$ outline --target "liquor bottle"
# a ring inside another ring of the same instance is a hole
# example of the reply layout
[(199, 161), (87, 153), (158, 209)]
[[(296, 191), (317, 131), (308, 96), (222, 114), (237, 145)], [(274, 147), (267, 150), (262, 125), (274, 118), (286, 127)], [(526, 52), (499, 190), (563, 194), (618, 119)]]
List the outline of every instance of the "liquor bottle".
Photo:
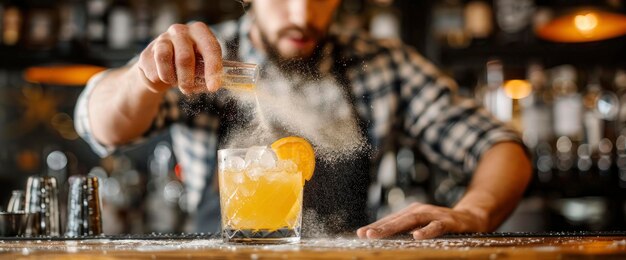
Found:
[(626, 70), (618, 69), (615, 73), (613, 83), (615, 87), (619, 101), (620, 110), (619, 110), (615, 129), (618, 136), (615, 141), (616, 155), (617, 153), (616, 163), (618, 171), (619, 183), (619, 187), (626, 190)]
[(31, 6), (26, 13), (24, 25), (24, 31), (23, 40), (25, 46), (29, 48), (42, 49), (49, 49), (55, 47), (58, 36), (59, 20), (58, 11), (53, 2), (41, 1), (37, 5)]
[[(619, 135), (623, 135), (626, 139), (626, 70), (618, 69), (615, 74), (613, 82), (619, 102), (619, 109), (617, 117), (617, 127), (616, 131)], [(626, 147), (623, 148), (626, 149)]]
[(9, 4), (4, 7), (2, 19), (2, 44), (9, 46), (14, 46), (20, 41), (21, 37), (22, 26), (23, 20), (23, 16), (22, 12), (18, 6)]
[(583, 114), (584, 132), (585, 132), (583, 142), (589, 144), (590, 149), (593, 154), (597, 153), (599, 144), (604, 130), (604, 123), (596, 109), (598, 101), (602, 93), (602, 89), (597, 75), (593, 75), (589, 81), (586, 87), (583, 99), (584, 110)]
[(104, 45), (106, 32), (105, 15), (109, 4), (107, 0), (87, 0), (86, 4), (87, 10), (87, 18), (88, 16), (87, 25), (87, 39), (92, 43), (98, 45)]
[[(534, 0), (495, 0), (494, 4), (496, 12), (496, 21), (500, 30), (499, 39), (505, 43), (516, 42), (522, 40), (527, 40), (525, 36), (532, 35), (529, 29), (535, 9)], [(530, 32), (526, 34), (523, 32)]]
[(566, 136), (573, 140), (580, 140), (582, 137), (582, 96), (577, 92), (576, 75), (576, 70), (573, 66), (565, 65), (553, 69), (552, 78), (552, 84), (554, 99), (554, 128), (556, 136)]
[(151, 9), (150, 4), (152, 3), (148, 0), (136, 0), (134, 7), (134, 15), (136, 19), (134, 27), (135, 37), (134, 41), (142, 45), (147, 45), (151, 40), (151, 27)]
[(504, 122), (508, 122), (511, 121), (512, 117), (513, 102), (511, 98), (507, 96), (503, 88), (504, 78), (503, 65), (501, 61), (497, 60), (492, 60), (487, 62), (486, 73), (486, 84), (484, 96), (484, 107), (498, 119)]
[(159, 35), (167, 31), (168, 27), (173, 24), (181, 21), (179, 10), (177, 6), (174, 2), (170, 1), (163, 1), (159, 5), (154, 18), (152, 22), (151, 28), (151, 37), (155, 38)]
[(373, 38), (385, 40), (398, 40), (400, 37), (400, 23), (397, 10), (392, 7), (391, 2), (385, 2), (379, 1), (379, 3), (375, 5), (373, 9), (372, 14), (370, 21), (370, 26), (369, 31)]
[(581, 95), (578, 93), (576, 82), (577, 76), (575, 68), (571, 66), (565, 65), (553, 69), (552, 74), (552, 84), (554, 99), (553, 113), (554, 123), (554, 131), (557, 138), (556, 145), (556, 166), (562, 175), (567, 175), (571, 169), (574, 163), (574, 152), (577, 151), (577, 145), (583, 136), (582, 118), (583, 108)]
[(148, 183), (148, 192), (146, 200), (146, 209), (148, 229), (154, 232), (174, 232), (179, 229), (180, 215), (179, 200), (183, 192), (183, 186), (175, 177), (173, 171), (173, 153), (169, 145), (165, 143), (158, 143), (149, 161), (150, 180)]
[(613, 158), (612, 154), (613, 146), (613, 140), (615, 140), (616, 134), (614, 130), (619, 112), (619, 100), (614, 91), (601, 82), (602, 70), (597, 68), (591, 75), (587, 88), (584, 100), (585, 108), (584, 125), (585, 123), (585, 140), (590, 146), (592, 152), (597, 161), (598, 172), (602, 175), (608, 175), (613, 163)]
[(462, 48), (467, 47), (470, 43), (470, 39), (465, 30), (463, 22), (463, 6), (460, 0), (447, 0), (445, 1), (438, 1), (433, 8), (433, 29), (434, 35), (438, 41), (452, 48)]
[(78, 0), (71, 0), (61, 4), (60, 7), (59, 33), (58, 40), (58, 48), (63, 51), (69, 52), (74, 50), (79, 46), (85, 43), (86, 37), (86, 32), (87, 16), (85, 2)]
[(135, 30), (133, 12), (130, 6), (124, 2), (120, 1), (116, 1), (110, 8), (107, 15), (107, 46), (111, 49), (127, 49), (131, 47), (135, 40), (135, 35), (134, 28)]
[(470, 36), (475, 40), (483, 40), (490, 37), (493, 31), (493, 12), (491, 6), (487, 1), (481, 0), (475, 0), (468, 2), (465, 6), (464, 12), (465, 22), (465, 29)]
[(528, 66), (527, 73), (527, 78), (533, 89), (529, 96), (520, 100), (520, 104), (522, 109), (523, 141), (529, 148), (533, 149), (542, 143), (548, 143), (553, 139), (552, 114), (551, 107), (552, 97), (551, 93), (547, 87), (547, 79), (543, 67), (537, 63), (532, 63)]

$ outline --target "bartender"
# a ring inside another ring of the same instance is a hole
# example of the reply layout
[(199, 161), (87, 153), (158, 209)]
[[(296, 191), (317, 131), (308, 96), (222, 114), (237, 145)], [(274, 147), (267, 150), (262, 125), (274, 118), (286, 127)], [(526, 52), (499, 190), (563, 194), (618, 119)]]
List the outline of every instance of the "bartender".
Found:
[[(305, 188), (304, 200), (305, 212), (313, 212), (313, 218), (305, 213), (303, 228), (318, 229), (322, 232), (355, 232), (361, 238), (382, 238), (409, 232), (416, 239), (432, 238), (448, 233), (493, 231), (504, 221), (517, 205), (531, 177), (531, 166), (518, 134), (494, 118), (474, 102), (455, 96), (453, 83), (414, 50), (401, 44), (382, 44), (362, 33), (337, 30), (331, 26), (339, 0), (250, 0), (248, 12), (239, 19), (210, 27), (203, 23), (175, 24), (155, 39), (134, 59), (125, 66), (109, 70), (92, 77), (79, 99), (76, 109), (76, 127), (79, 133), (100, 156), (105, 156), (120, 148), (140, 142), (162, 130), (170, 130), (177, 159), (183, 170), (188, 201), (195, 220), (195, 231), (200, 232), (219, 230), (219, 195), (216, 184), (216, 151), (225, 141), (227, 133), (241, 122), (234, 120), (238, 107), (214, 94), (221, 86), (222, 59), (256, 63), (273, 75), (287, 80), (290, 94), (299, 95), (307, 85), (317, 86), (319, 97), (334, 96), (324, 93), (335, 89), (318, 83), (322, 79), (336, 83), (344, 93), (345, 100), (336, 101), (350, 104), (347, 115), (352, 116), (367, 143), (367, 152), (360, 152), (347, 163), (343, 160), (319, 162), (311, 184)], [(466, 193), (452, 208), (416, 203), (372, 223), (368, 222), (367, 193), (373, 167), (387, 148), (413, 146), (428, 161), (446, 170), (461, 172), (472, 177)], [(319, 126), (333, 121), (339, 111), (324, 112), (322, 106), (317, 110), (310, 110), (310, 116), (320, 120)], [(200, 86), (195, 78), (198, 59), (203, 58), (203, 82)], [(295, 129), (283, 129), (286, 133), (311, 138)], [(315, 107), (318, 101), (302, 102), (302, 107)], [(189, 107), (199, 108), (199, 112), (189, 112)], [(265, 84), (264, 88), (272, 88), (273, 84)]]

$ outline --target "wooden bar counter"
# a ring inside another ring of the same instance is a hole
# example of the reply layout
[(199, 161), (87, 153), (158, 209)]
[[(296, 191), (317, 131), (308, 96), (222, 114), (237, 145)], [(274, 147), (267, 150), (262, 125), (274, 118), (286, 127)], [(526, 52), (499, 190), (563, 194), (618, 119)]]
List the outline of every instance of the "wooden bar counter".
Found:
[(434, 259), (457, 258), (484, 259), (585, 259), (591, 258), (612, 259), (626, 259), (626, 234), (615, 232), (609, 233), (558, 233), (544, 234), (506, 233), (458, 235), (429, 240), (416, 241), (406, 237), (383, 240), (362, 240), (352, 237), (311, 238), (302, 240), (299, 244), (281, 245), (248, 245), (228, 244), (212, 236), (168, 236), (164, 235), (116, 237), (96, 237), (77, 239), (54, 238), (50, 239), (8, 238), (0, 241), (0, 259), (171, 259), (175, 258), (262, 259), (286, 258), (303, 259), (410, 259), (423, 258)]

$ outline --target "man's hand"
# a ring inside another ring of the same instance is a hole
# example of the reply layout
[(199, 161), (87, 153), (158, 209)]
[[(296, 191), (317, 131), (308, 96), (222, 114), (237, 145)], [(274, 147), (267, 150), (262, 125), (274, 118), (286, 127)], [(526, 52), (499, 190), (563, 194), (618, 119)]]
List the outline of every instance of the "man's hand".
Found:
[(529, 159), (521, 145), (511, 142), (502, 142), (495, 145), (485, 152), (481, 159), (466, 193), (452, 209), (425, 204), (415, 203), (399, 212), (390, 215), (376, 222), (356, 230), (359, 238), (382, 238), (401, 233), (410, 231), (415, 239), (424, 239), (433, 238), (448, 233), (479, 232), (489, 232), (495, 230), (515, 208), (532, 176), (532, 169)]
[[(200, 22), (196, 22), (190, 25), (176, 24), (169, 27), (167, 31), (159, 36), (144, 49), (135, 67), (139, 73), (140, 77), (152, 92), (159, 93), (177, 85), (184, 94), (201, 92), (206, 90), (216, 91), (221, 83), (222, 61), (222, 54), (220, 46), (216, 38), (206, 24)], [(195, 79), (196, 71), (196, 52), (204, 59), (204, 78), (205, 86), (198, 86)]]
[(357, 230), (357, 235), (361, 238), (379, 239), (406, 232), (410, 232), (415, 239), (427, 239), (437, 237), (447, 233), (478, 232), (485, 232), (488, 221), (483, 216), (467, 211), (456, 210), (448, 208), (418, 203), (413, 203), (409, 207), (385, 217), (371, 224)]

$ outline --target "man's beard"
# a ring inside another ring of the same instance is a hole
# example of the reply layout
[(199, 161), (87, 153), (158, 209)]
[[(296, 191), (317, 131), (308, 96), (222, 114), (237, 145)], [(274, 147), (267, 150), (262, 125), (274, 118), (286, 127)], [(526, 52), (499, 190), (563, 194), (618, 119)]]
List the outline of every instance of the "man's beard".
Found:
[[(263, 30), (259, 30), (259, 34), (269, 62), (273, 64), (286, 76), (297, 76), (307, 78), (317, 78), (319, 75), (319, 63), (322, 57), (322, 47), (326, 41), (323, 32), (315, 31), (311, 33), (317, 40), (316, 45), (312, 53), (308, 57), (286, 58), (280, 55), (280, 51), (276, 48), (275, 44), (272, 44)], [(283, 32), (291, 29), (283, 29), (278, 36), (282, 36)]]

